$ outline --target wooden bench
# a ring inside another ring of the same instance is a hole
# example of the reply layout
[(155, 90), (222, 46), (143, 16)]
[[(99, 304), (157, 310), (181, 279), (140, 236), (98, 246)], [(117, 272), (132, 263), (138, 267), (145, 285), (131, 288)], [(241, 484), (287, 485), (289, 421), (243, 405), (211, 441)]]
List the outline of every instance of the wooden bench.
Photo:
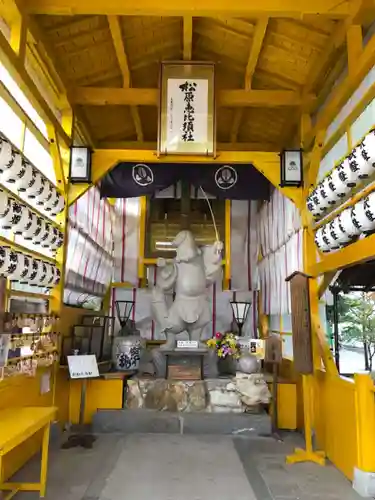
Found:
[[(20, 491), (38, 491), (40, 494), (40, 498), (44, 498), (46, 491), (48, 460), (50, 426), (51, 422), (55, 419), (57, 408), (53, 407), (14, 407), (0, 410), (0, 491), (6, 491), (10, 492), (4, 498), (4, 500), (9, 500)], [(3, 473), (2, 460), (5, 455), (18, 446), (25, 442), (40, 430), (43, 430), (43, 437), (41, 455), (41, 462), (40, 483), (3, 482)]]

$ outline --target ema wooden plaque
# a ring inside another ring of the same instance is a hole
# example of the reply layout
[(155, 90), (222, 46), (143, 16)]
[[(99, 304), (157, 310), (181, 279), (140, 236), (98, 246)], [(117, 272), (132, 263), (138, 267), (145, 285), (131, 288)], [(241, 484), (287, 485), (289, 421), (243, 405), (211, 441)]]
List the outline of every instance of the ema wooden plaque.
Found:
[(305, 274), (299, 272), (295, 272), (285, 280), (290, 282), (291, 292), (292, 321), (293, 347), (294, 367), (297, 373), (304, 374), (313, 374), (313, 356), (310, 311), (309, 282), (310, 277)]

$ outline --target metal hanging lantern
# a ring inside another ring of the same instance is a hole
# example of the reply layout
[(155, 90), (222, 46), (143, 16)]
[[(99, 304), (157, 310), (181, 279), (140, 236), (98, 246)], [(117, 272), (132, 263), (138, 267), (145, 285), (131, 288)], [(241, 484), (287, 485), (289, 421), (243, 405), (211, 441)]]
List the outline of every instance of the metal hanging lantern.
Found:
[(238, 332), (239, 336), (242, 336), (242, 329), (245, 323), (250, 308), (251, 302), (237, 301), (231, 301), (230, 303), (232, 308), (234, 319), (238, 327)]
[(135, 305), (135, 301), (126, 301), (116, 300), (115, 303), (117, 317), (121, 327), (119, 335), (129, 335), (133, 333), (135, 328), (134, 321), (130, 320), (131, 315)]

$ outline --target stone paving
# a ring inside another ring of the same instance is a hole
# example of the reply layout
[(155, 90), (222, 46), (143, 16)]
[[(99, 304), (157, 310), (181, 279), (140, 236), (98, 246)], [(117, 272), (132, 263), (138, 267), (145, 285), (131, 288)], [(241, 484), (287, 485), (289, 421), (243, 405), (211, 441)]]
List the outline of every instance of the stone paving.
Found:
[[(251, 500), (360, 500), (359, 496), (352, 490), (351, 485), (332, 465), (322, 467), (312, 464), (285, 465), (285, 456), (290, 453), (296, 443), (296, 437), (290, 435), (281, 443), (269, 438), (254, 438), (206, 435), (136, 434), (127, 435), (101, 434), (91, 450), (80, 449), (62, 450), (55, 447), (51, 450), (48, 488), (46, 500)], [(22, 473), (23, 479), (38, 479), (37, 460), (26, 467)], [(16, 500), (35, 500), (39, 497), (33, 493), (22, 493), (15, 497)]]

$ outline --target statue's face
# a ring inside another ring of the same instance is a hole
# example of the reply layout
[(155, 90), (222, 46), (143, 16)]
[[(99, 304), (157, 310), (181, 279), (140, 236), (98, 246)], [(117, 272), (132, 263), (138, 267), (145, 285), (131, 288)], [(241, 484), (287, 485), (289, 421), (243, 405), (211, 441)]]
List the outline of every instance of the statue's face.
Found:
[(184, 230), (178, 233), (176, 237), (172, 243), (173, 247), (176, 248), (176, 254), (177, 260), (187, 261), (195, 257), (198, 253), (198, 249), (195, 242), (194, 238), (191, 232), (187, 230)]

